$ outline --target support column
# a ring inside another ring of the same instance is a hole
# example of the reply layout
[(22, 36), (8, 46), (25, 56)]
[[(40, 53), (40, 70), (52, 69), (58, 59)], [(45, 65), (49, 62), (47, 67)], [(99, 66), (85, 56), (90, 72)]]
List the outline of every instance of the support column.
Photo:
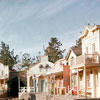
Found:
[(57, 96), (59, 93), (58, 94), (59, 85), (58, 87), (59, 81), (57, 79)]
[(94, 89), (93, 86), (94, 88), (94, 83), (93, 78), (94, 80), (93, 75), (93, 71), (91, 69), (90, 79), (91, 85), (90, 83), (91, 89), (91, 97), (94, 97)]
[(70, 68), (70, 86), (69, 90), (71, 91), (71, 97), (72, 95), (72, 70)]
[(50, 77), (50, 93), (51, 95), (52, 84), (51, 80), (52, 82), (51, 78), (52, 80), (52, 74)]
[(97, 97), (100, 98), (100, 93), (99, 95), (100, 91), (99, 93), (100, 89), (100, 68), (99, 66), (98, 75), (98, 86), (99, 88), (97, 90)]
[(20, 88), (20, 77), (18, 77), (18, 91)]
[(48, 90), (49, 92), (48, 87), (48, 76), (46, 77), (47, 79), (47, 93), (48, 95)]
[(79, 97), (79, 70), (77, 68), (77, 97)]
[(29, 76), (27, 76), (27, 87), (29, 87)]
[(36, 78), (36, 92), (38, 92), (39, 86), (38, 78)]
[(30, 92), (30, 87), (29, 89), (30, 85), (30, 76), (27, 76), (27, 90), (28, 88), (27, 92)]
[(55, 94), (55, 74), (54, 76), (54, 96)]
[(86, 95), (87, 91), (87, 86), (86, 73), (86, 66), (84, 66), (84, 84), (85, 88), (84, 86), (85, 91), (84, 89), (85, 94), (85, 98), (87, 98), (87, 93)]

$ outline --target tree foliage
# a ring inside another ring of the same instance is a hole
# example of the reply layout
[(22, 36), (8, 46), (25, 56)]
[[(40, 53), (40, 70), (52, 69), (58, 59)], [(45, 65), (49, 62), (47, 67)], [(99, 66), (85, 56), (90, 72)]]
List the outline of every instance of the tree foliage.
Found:
[(22, 56), (22, 67), (28, 66), (26, 67), (28, 67), (32, 64), (34, 63), (35, 59), (35, 57), (31, 57), (30, 54), (26, 53), (25, 52)]
[(82, 45), (82, 41), (83, 40), (80, 39), (76, 40), (76, 45), (77, 47), (81, 47)]
[(14, 55), (14, 50), (11, 50), (10, 52), (9, 46), (10, 45), (8, 45), (3, 42), (1, 42), (0, 56), (0, 63), (5, 64), (3, 65), (8, 65), (10, 69), (14, 66), (13, 65), (17, 63), (17, 56), (18, 58), (17, 54), (15, 57)]
[(60, 48), (62, 45), (63, 44), (59, 41), (58, 40), (56, 37), (51, 37), (50, 42), (49, 41), (48, 46), (45, 50), (45, 54), (49, 56), (48, 57), (49, 61), (53, 62), (53, 63), (62, 58), (63, 58), (63, 54), (65, 50), (61, 50), (61, 48)]

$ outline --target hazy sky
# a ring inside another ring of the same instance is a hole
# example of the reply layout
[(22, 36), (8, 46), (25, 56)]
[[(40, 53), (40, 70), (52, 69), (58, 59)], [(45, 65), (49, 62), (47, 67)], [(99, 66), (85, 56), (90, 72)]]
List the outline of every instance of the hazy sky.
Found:
[(30, 53), (34, 55), (37, 55), (40, 50), (43, 54), (43, 45), (46, 47), (50, 39), (50, 37), (54, 36), (58, 38), (62, 43), (64, 48), (66, 49), (66, 54), (69, 47), (70, 47), (75, 44), (76, 39), (81, 35), (80, 31), (83, 31), (85, 26), (89, 23), (92, 25), (95, 23), (96, 24), (100, 24), (100, 0), (0, 0), (0, 41), (4, 41), (5, 43), (9, 44), (11, 49), (14, 49), (16, 54), (22, 51), (23, 53), (26, 52)]

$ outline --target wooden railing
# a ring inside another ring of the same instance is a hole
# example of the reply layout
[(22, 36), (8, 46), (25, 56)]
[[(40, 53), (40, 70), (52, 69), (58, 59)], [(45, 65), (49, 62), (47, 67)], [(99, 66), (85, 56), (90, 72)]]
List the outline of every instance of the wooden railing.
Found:
[(20, 87), (19, 90), (19, 99), (24, 93), (28, 92), (33, 93), (35, 93), (35, 91), (34, 87)]
[(77, 57), (70, 60), (70, 64), (71, 68), (76, 67), (81, 67), (87, 65), (89, 66), (90, 64), (90, 66), (99, 64), (100, 63), (99, 60), (99, 55), (97, 54), (84, 54), (86, 55), (82, 55)]

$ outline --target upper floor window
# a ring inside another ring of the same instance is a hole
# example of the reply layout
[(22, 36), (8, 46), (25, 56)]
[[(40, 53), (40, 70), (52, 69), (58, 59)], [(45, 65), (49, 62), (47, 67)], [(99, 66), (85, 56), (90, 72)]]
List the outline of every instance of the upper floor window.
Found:
[(92, 46), (92, 53), (95, 53), (95, 43), (93, 43)]
[(4, 75), (4, 71), (2, 71), (2, 77)]
[(40, 71), (40, 73), (43, 67), (42, 63), (39, 67)]
[(51, 68), (47, 63), (45, 67), (46, 71), (47, 72), (49, 68)]
[(86, 46), (86, 54), (88, 54), (88, 46)]

